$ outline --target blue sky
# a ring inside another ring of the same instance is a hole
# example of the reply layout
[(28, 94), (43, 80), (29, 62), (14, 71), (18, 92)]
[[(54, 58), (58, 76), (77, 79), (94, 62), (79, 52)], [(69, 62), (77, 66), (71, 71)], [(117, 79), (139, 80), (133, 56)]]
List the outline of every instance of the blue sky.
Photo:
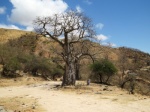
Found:
[(51, 15), (55, 13), (67, 11), (65, 10), (70, 9), (76, 9), (84, 13), (93, 20), (93, 24), (94, 24), (96, 29), (98, 38), (101, 39), (103, 44), (105, 44), (108, 42), (112, 43), (112, 45), (117, 47), (124, 46), (125, 46), (138, 49), (148, 53), (150, 53), (150, 44), (149, 46), (150, 40), (150, 0), (0, 0), (0, 27), (7, 28), (15, 29), (32, 30), (32, 21), (34, 17), (39, 16), (44, 16)]

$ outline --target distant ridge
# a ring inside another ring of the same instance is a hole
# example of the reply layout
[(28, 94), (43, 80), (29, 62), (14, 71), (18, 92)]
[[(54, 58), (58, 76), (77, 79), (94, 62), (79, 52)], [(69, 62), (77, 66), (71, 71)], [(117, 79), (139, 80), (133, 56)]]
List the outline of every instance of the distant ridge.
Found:
[(27, 34), (25, 33), (29, 33), (30, 32), (20, 30), (12, 29), (8, 29), (0, 28), (0, 42), (4, 42), (3, 43), (8, 41), (10, 39), (14, 39), (18, 38), (22, 35)]

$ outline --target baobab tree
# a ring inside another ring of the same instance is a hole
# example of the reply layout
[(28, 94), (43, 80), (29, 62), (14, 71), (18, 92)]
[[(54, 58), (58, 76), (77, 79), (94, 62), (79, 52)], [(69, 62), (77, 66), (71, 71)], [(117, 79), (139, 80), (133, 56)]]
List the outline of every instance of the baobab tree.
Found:
[(55, 41), (56, 42), (61, 46), (62, 50), (60, 54), (62, 58), (65, 63), (63, 79), (62, 86), (69, 85), (75, 85), (76, 77), (76, 64), (75, 64), (79, 58), (80, 57), (89, 53), (85, 52), (89, 50), (80, 50), (83, 52), (75, 52), (75, 49), (78, 44), (81, 44), (81, 49), (85, 48), (88, 49), (84, 41), (88, 40), (86, 39), (94, 38), (95, 36), (95, 32), (92, 24), (90, 19), (83, 14), (75, 11), (69, 11), (64, 13), (54, 15), (49, 17), (40, 17), (36, 18), (34, 22), (35, 26), (35, 31), (40, 34), (46, 37), (48, 37)]

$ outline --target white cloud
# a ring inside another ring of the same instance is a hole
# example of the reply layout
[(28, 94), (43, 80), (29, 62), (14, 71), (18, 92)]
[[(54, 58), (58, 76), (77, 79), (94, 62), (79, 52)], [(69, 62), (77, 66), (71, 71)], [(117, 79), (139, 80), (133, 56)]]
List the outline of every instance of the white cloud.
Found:
[(113, 43), (111, 43), (112, 48), (113, 47), (117, 47), (117, 45)]
[(34, 28), (31, 26), (27, 26), (25, 30), (28, 31), (34, 31)]
[(68, 7), (68, 5), (62, 0), (10, 0), (10, 1), (12, 4), (14, 8), (12, 9), (11, 14), (9, 17), (9, 20), (12, 22), (22, 25), (27, 26), (31, 26), (34, 19), (38, 16), (50, 16), (56, 13), (61, 13), (65, 11)]
[(105, 46), (113, 47), (117, 47), (117, 45), (113, 43), (107, 42), (102, 42), (101, 44)]
[(32, 26), (28, 26), (24, 29), (22, 29), (15, 25), (11, 24), (8, 25), (4, 24), (0, 24), (0, 28), (11, 29), (21, 30), (30, 31), (34, 31), (34, 28)]
[(0, 24), (0, 28), (11, 29), (15, 29), (20, 30), (20, 28), (14, 25), (10, 25)]
[(99, 23), (97, 25), (96, 23), (96, 28), (97, 28), (101, 30), (103, 29), (104, 25), (105, 24)]
[(99, 40), (104, 41), (108, 39), (108, 37), (102, 34), (100, 34), (95, 37), (95, 38)]
[(113, 47), (117, 47), (117, 45), (113, 43), (108, 42), (108, 41), (110, 37), (111, 36), (106, 36), (102, 34), (100, 34), (94, 37), (98, 40), (98, 43), (99, 41), (101, 45)]
[(83, 11), (81, 7), (80, 6), (76, 6), (77, 13), (78, 12), (82, 12)]
[(84, 0), (85, 3), (89, 5), (91, 5), (93, 3), (89, 0)]
[(4, 14), (6, 10), (6, 8), (4, 7), (0, 7), (0, 14)]

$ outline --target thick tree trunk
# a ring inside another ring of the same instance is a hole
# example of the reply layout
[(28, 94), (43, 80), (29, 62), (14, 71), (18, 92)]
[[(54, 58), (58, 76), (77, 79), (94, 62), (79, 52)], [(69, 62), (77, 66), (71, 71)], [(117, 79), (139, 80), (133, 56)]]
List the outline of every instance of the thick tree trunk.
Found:
[(79, 67), (80, 66), (78, 60), (75, 60), (75, 67), (76, 71), (75, 69), (76, 73), (75, 72), (76, 75), (76, 80), (80, 80)]
[(81, 79), (80, 76), (79, 72), (79, 68), (77, 66), (76, 71), (76, 80), (80, 80)]
[(65, 38), (65, 43), (63, 47), (63, 48), (65, 52), (64, 51), (65, 66), (65, 72), (63, 76), (63, 79), (62, 86), (73, 85), (75, 85), (76, 78), (76, 74), (75, 61), (75, 57), (73, 57), (72, 53), (72, 49), (69, 43), (68, 37), (68, 33), (66, 33), (64, 34)]
[(73, 62), (72, 62), (70, 63), (68, 64), (70, 65), (66, 65), (65, 68), (65, 72), (63, 78), (62, 86), (73, 85), (75, 85), (76, 79), (76, 70)]

